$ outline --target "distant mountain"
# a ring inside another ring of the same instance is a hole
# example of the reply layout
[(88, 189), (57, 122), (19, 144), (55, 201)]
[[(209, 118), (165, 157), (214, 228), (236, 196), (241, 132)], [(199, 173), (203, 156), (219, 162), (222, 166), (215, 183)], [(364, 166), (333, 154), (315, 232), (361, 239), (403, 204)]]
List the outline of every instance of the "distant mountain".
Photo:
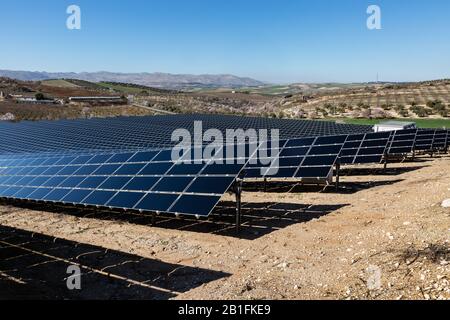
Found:
[(39, 81), (53, 79), (73, 79), (94, 82), (114, 82), (129, 83), (154, 87), (172, 89), (195, 88), (205, 87), (218, 88), (223, 87), (227, 88), (256, 87), (266, 84), (250, 78), (244, 78), (231, 75), (197, 75), (157, 73), (123, 73), (99, 72), (87, 73), (89, 72), (77, 73), (56, 73), (40, 72), (20, 71), (0, 70), (0, 77), (5, 77), (25, 81)]

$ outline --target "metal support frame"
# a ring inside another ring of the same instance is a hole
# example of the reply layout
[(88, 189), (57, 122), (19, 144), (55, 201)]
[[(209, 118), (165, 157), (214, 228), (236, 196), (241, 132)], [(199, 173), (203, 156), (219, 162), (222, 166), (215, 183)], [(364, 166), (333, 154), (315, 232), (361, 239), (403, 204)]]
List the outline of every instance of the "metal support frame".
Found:
[(265, 176), (264, 181), (264, 193), (267, 193), (267, 179)]
[(235, 182), (235, 187), (234, 189), (236, 197), (236, 232), (239, 233), (241, 229), (242, 208), (242, 191), (243, 183), (242, 179), (238, 178), (237, 178)]
[(385, 153), (384, 156), (384, 163), (383, 170), (386, 171), (388, 166), (388, 153)]
[(340, 171), (341, 165), (339, 161), (336, 164), (336, 190), (339, 191), (340, 185)]

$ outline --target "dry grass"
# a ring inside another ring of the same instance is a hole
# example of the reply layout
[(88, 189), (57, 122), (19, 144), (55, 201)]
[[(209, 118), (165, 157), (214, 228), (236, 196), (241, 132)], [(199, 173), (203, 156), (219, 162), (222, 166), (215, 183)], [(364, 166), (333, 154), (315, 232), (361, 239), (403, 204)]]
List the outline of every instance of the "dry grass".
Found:
[(145, 109), (132, 106), (114, 106), (88, 107), (69, 105), (65, 106), (59, 105), (42, 105), (20, 104), (9, 102), (0, 102), (0, 115), (10, 113), (14, 115), (16, 121), (31, 120), (29, 121), (46, 120), (71, 119), (95, 117), (106, 117), (129, 116), (140, 116), (151, 115), (154, 113)]

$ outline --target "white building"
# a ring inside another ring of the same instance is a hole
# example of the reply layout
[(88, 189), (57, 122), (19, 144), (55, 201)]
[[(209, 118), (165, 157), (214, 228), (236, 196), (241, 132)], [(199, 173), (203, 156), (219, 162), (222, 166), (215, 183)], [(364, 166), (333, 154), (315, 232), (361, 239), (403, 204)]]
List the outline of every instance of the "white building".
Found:
[(80, 97), (70, 97), (67, 99), (71, 102), (96, 102), (100, 101), (107, 102), (119, 102), (124, 100), (122, 97), (118, 96), (88, 96), (84, 97), (82, 96)]
[(416, 129), (417, 127), (416, 123), (412, 122), (392, 121), (385, 121), (387, 122), (382, 122), (379, 124), (375, 125), (373, 129), (374, 129), (375, 132), (379, 132), (394, 131), (412, 129)]

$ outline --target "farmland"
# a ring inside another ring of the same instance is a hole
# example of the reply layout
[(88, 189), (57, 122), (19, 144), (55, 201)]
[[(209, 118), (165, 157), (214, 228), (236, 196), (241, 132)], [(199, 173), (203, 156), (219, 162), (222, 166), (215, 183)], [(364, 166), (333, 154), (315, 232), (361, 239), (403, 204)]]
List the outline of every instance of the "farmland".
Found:
[[(104, 82), (97, 83), (79, 80), (65, 79), (29, 82), (4, 79), (0, 87), (5, 93), (24, 94), (33, 96), (37, 93), (43, 93), (45, 97), (64, 98), (71, 96), (133, 96), (133, 100), (140, 106), (148, 106), (153, 110), (176, 113), (212, 113), (299, 119), (313, 119), (337, 121), (343, 120), (352, 123), (374, 124), (384, 119), (414, 120), (422, 127), (449, 127), (448, 118), (450, 111), (450, 84), (448, 80), (398, 84), (382, 83), (358, 84), (299, 84), (252, 87), (233, 90), (226, 88), (218, 89), (198, 88), (192, 91), (181, 91), (167, 90), (126, 83)], [(36, 119), (70, 117), (85, 117), (85, 115), (74, 109), (66, 109), (62, 111), (56, 108), (45, 108), (49, 113), (45, 116), (37, 116), (37, 112), (25, 114), (21, 111), (28, 108), (24, 106), (18, 106), (15, 111), (18, 119)], [(122, 113), (115, 109), (92, 112), (92, 116), (117, 116), (118, 114), (145, 115), (149, 114), (149, 110), (138, 110), (130, 107)], [(0, 102), (0, 115), (14, 111), (10, 102)]]

